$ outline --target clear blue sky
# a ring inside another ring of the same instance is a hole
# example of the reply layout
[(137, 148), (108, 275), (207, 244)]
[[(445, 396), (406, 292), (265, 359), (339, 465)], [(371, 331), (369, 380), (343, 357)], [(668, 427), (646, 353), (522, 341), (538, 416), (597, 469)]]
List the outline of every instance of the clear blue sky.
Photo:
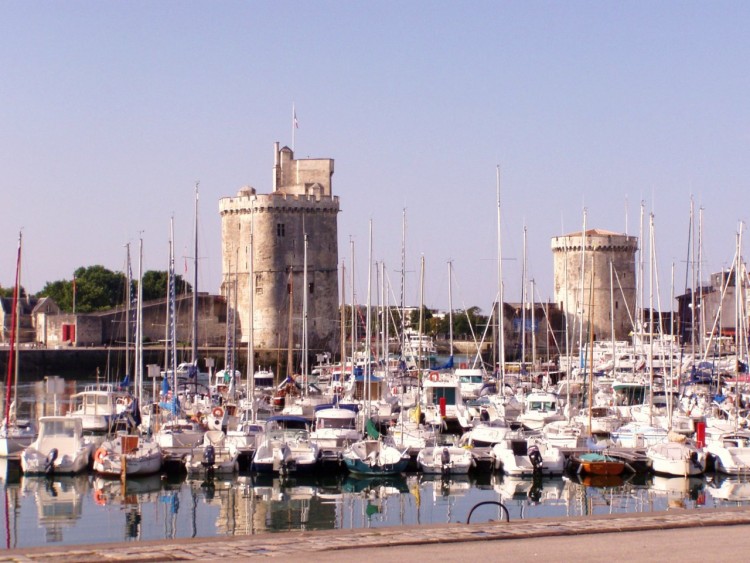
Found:
[(406, 209), (407, 301), (418, 304), (419, 259), (426, 261), (425, 305), (447, 307), (447, 260), (454, 262), (454, 307), (477, 306), (488, 312), (497, 290), (495, 165), (501, 166), (504, 269), (507, 301), (520, 300), (523, 226), (527, 225), (527, 268), (544, 300), (552, 295), (551, 237), (581, 229), (584, 206), (590, 227), (637, 234), (641, 200), (654, 215), (661, 293), (668, 297), (671, 265), (675, 261), (678, 294), (685, 288), (690, 196), (703, 211), (704, 272), (716, 271), (731, 262), (739, 221), (748, 219), (750, 168), (750, 4), (746, 2), (450, 2), (446, 1), (376, 2), (3, 1), (0, 5), (0, 178), (3, 218), (0, 222), (0, 285), (12, 286), (18, 230), (24, 228), (23, 284), (34, 293), (48, 281), (71, 278), (76, 267), (98, 264), (123, 271), (126, 245), (144, 237), (145, 269), (167, 269), (169, 218), (175, 217), (177, 255), (191, 254), (194, 182), (200, 181), (200, 290), (218, 293), (221, 274), (219, 200), (247, 184), (270, 192), (274, 140), (290, 146), (292, 103), (297, 110), (296, 156), (335, 158), (334, 191), (341, 199), (339, 258), (350, 262), (349, 237), (354, 239), (358, 302), (364, 303), (369, 219), (373, 222), (375, 260), (384, 260), (398, 295), (402, 211)]

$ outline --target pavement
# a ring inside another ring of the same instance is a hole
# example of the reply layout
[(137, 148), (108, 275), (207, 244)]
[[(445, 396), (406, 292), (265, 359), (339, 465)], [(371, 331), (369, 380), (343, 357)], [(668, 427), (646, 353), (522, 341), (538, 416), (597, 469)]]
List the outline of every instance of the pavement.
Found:
[(486, 522), (475, 524), (451, 524), (382, 528), (270, 533), (243, 536), (147, 541), (69, 546), (50, 546), (0, 551), (0, 562), (31, 562), (176, 561), (213, 561), (273, 559), (286, 562), (313, 562), (373, 561), (384, 562), (422, 559), (433, 562), (468, 560), (484, 561), (489, 560), (538, 561), (542, 558), (558, 561), (574, 560), (578, 563), (607, 560), (622, 561), (676, 561), (685, 562), (713, 560), (744, 561), (750, 544), (750, 508), (725, 508), (624, 514), (598, 516)]

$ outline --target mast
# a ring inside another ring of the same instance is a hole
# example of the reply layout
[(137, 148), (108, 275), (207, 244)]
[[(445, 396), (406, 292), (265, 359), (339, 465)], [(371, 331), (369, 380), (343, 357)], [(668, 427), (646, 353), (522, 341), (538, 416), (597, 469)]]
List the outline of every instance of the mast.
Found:
[(522, 311), (522, 318), (520, 336), (521, 334), (521, 374), (527, 373), (525, 364), (526, 360), (526, 321), (527, 285), (526, 257), (527, 247), (527, 228), (524, 224), (523, 231), (523, 249), (522, 272), (521, 289)]
[(423, 253), (420, 262), (420, 298), (419, 321), (419, 326), (418, 331), (419, 335), (418, 346), (418, 370), (421, 374), (422, 367), (423, 347), (424, 315), (424, 282), (425, 260)]
[(143, 338), (143, 312), (142, 301), (143, 293), (142, 289), (143, 269), (143, 239), (139, 238), (138, 280), (137, 298), (136, 313), (136, 335), (135, 339), (136, 367), (137, 396), (139, 400), (139, 405), (142, 405), (143, 391), (143, 350), (142, 346)]
[(308, 236), (305, 231), (303, 238), (304, 238), (303, 259), (303, 287), (302, 291), (303, 301), (302, 306), (303, 310), (302, 321), (302, 374), (304, 385), (304, 395), (308, 394), (308, 329), (308, 294), (309, 290), (308, 281), (308, 265), (307, 261), (308, 251)]
[(653, 425), (653, 393), (654, 377), (653, 354), (653, 324), (654, 276), (654, 214), (651, 212), (649, 225), (650, 243), (649, 278), (649, 334), (650, 332), (649, 344), (649, 425)]
[(344, 260), (342, 260), (341, 267), (341, 296), (340, 326), (340, 344), (341, 364), (340, 383), (343, 385), (346, 374), (346, 311), (345, 307), (346, 305), (345, 288), (346, 284), (345, 277), (346, 273)]
[(351, 350), (352, 372), (352, 376), (354, 374), (356, 356), (357, 334), (357, 327), (355, 305), (355, 297), (354, 256), (354, 240), (350, 236), (351, 268), (350, 276), (351, 278), (352, 294), (351, 317)]
[(402, 209), (402, 237), (401, 260), (401, 281), (400, 310), (400, 344), (402, 360), (404, 355), (405, 345), (405, 330), (406, 326), (405, 311), (405, 278), (406, 268), (405, 264), (406, 244), (406, 210)]
[(365, 418), (369, 420), (370, 412), (370, 404), (372, 399), (371, 392), (371, 362), (370, 354), (371, 332), (371, 291), (372, 269), (372, 219), (370, 219), (369, 224), (368, 260), (367, 299), (366, 324), (366, 334), (365, 338), (366, 344), (365, 348), (366, 354), (365, 381), (365, 391), (366, 409)]
[(250, 403), (252, 406), (252, 422), (256, 421), (255, 393), (254, 372), (254, 298), (255, 290), (254, 259), (254, 242), (253, 238), (254, 232), (254, 222), (251, 215), (251, 222), (249, 246), (248, 250), (249, 292), (248, 300), (249, 310), (247, 362), (247, 373)]
[(293, 267), (289, 266), (289, 303), (288, 326), (288, 335), (287, 368), (287, 377), (291, 378), (293, 374), (293, 305), (294, 301), (293, 278)]
[(587, 209), (584, 207), (583, 214), (583, 229), (581, 235), (581, 257), (580, 280), (581, 280), (580, 295), (581, 312), (580, 317), (579, 346), (580, 366), (582, 369), (585, 365), (585, 361), (583, 353), (583, 345), (584, 331), (583, 314), (585, 298), (585, 266), (586, 244), (586, 235)]
[(504, 330), (504, 302), (503, 281), (502, 258), (501, 214), (500, 168), (497, 164), (496, 169), (497, 215), (497, 264), (498, 286), (497, 320), (498, 332), (498, 369), (500, 374), (501, 384), (501, 389), (504, 390), (505, 376), (505, 353)]
[(172, 405), (171, 412), (176, 415), (177, 387), (177, 356), (176, 333), (176, 313), (175, 309), (176, 291), (175, 268), (174, 243), (174, 218), (170, 219), (170, 244), (169, 248), (170, 252), (169, 265), (169, 302), (168, 307), (169, 313), (169, 321), (168, 325), (169, 333), (169, 344), (171, 356), (171, 364), (173, 384), (172, 385)]
[(448, 310), (449, 318), (449, 356), (453, 358), (453, 314), (452, 291), (452, 261), (448, 260), (448, 275), (449, 285), (448, 289), (449, 311)]
[(198, 351), (197, 352), (198, 334), (198, 206), (199, 194), (198, 190), (199, 184), (197, 181), (195, 187), (194, 220), (194, 246), (193, 250), (194, 254), (193, 267), (192, 316), (192, 339), (191, 360), (192, 364), (196, 369), (196, 381), (197, 379)]
[(130, 373), (130, 325), (131, 303), (131, 276), (131, 268), (130, 243), (126, 243), (126, 281), (125, 326), (125, 372), (126, 378)]
[(14, 376), (13, 366), (15, 358), (14, 354), (16, 350), (16, 341), (18, 337), (17, 329), (18, 325), (18, 304), (20, 289), (20, 273), (21, 263), (22, 233), (19, 231), (17, 258), (11, 317), (11, 329), (8, 359), (8, 368), (6, 380), (6, 390), (4, 410), (4, 424), (7, 429), (10, 425), (11, 388), (11, 382)]

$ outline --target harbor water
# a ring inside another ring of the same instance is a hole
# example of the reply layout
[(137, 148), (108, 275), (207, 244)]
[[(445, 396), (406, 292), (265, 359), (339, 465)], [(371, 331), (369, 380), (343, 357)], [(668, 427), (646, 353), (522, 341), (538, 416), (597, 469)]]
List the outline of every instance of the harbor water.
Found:
[[(577, 476), (531, 479), (512, 478), (495, 473), (471, 473), (467, 476), (429, 476), (419, 473), (406, 473), (395, 477), (362, 479), (344, 472), (324, 472), (304, 477), (271, 477), (242, 472), (231, 478), (194, 478), (163, 474), (129, 480), (105, 479), (88, 472), (75, 476), (22, 476), (18, 461), (0, 460), (0, 490), (3, 496), (4, 548), (183, 538), (201, 538), (292, 531), (369, 528), (467, 522), (471, 513), (471, 523), (504, 519), (503, 504), (511, 521), (539, 518), (685, 510), (750, 505), (750, 480), (731, 479), (711, 474), (686, 479), (644, 475), (585, 480)], [(66, 412), (66, 396), (50, 396), (42, 381), (19, 387), (19, 417)], [(64, 394), (75, 392), (80, 385), (68, 380)]]
[[(1, 462), (5, 548), (125, 541), (246, 535), (273, 532), (365, 528), (442, 523), (466, 523), (470, 512), (479, 502), (498, 501), (506, 507), (511, 521), (538, 518), (683, 510), (750, 505), (750, 482), (710, 475), (689, 479), (652, 476), (626, 481), (586, 482), (575, 478), (516, 479), (493, 474), (443, 478), (414, 473), (389, 478), (358, 479), (346, 474), (300, 478), (274, 478), (242, 473), (230, 479), (191, 479), (162, 475), (122, 481), (104, 479), (87, 473), (76, 476), (32, 477), (21, 475), (16, 463)], [(471, 516), (472, 524), (505, 518), (500, 507), (492, 503), (476, 508)]]

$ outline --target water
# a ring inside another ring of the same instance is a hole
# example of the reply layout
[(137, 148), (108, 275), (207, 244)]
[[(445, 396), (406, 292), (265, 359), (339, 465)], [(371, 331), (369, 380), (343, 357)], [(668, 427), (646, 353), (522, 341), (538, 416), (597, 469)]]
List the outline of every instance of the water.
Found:
[[(364, 528), (441, 523), (465, 523), (472, 507), (483, 501), (501, 502), (507, 507), (511, 521), (534, 518), (646, 512), (750, 505), (750, 482), (718, 477), (684, 478), (642, 477), (625, 482), (582, 484), (574, 478), (547, 478), (537, 481), (489, 475), (443, 478), (411, 473), (396, 477), (367, 480), (342, 475), (282, 479), (241, 474), (231, 479), (197, 480), (161, 475), (129, 480), (124, 487), (119, 480), (106, 480), (87, 473), (73, 477), (30, 477), (20, 475), (17, 465), (0, 462), (0, 490), (5, 501), (3, 521), (6, 548), (142, 540), (245, 535), (272, 532)], [(475, 510), (470, 521), (476, 523), (502, 519), (501, 509), (490, 504)]]
[[(661, 511), (750, 505), (750, 481), (708, 476), (690, 479), (643, 476), (607, 482), (578, 482), (577, 478), (548, 478), (538, 481), (508, 478), (495, 474), (480, 474), (445, 479), (413, 473), (391, 478), (359, 479), (343, 474), (279, 479), (241, 473), (232, 479), (198, 480), (162, 475), (128, 480), (124, 487), (119, 480), (106, 480), (89, 473), (73, 477), (31, 477), (21, 475), (18, 463), (0, 459), (0, 488), (4, 501), (2, 521), (6, 548), (180, 538), (227, 536), (289, 531), (372, 528), (392, 526), (466, 522), (471, 509), (483, 501), (501, 502), (507, 507), (511, 521), (536, 518)], [(19, 389), (20, 415), (35, 416), (46, 410), (64, 410), (64, 399), (46, 397), (38, 382)], [(475, 523), (502, 519), (500, 507), (488, 505), (475, 509), (470, 520)], [(71, 382), (70, 393), (77, 389)]]

